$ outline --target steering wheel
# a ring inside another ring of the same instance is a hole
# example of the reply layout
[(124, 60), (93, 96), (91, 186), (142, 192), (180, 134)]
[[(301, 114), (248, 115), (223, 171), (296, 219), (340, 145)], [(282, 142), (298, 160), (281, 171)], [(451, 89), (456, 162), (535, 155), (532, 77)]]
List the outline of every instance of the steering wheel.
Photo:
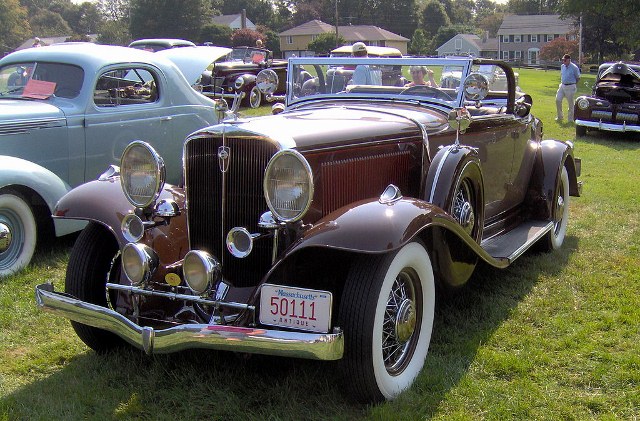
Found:
[(399, 95), (420, 94), (426, 96), (444, 100), (451, 101), (452, 99), (448, 94), (437, 89), (426, 85), (413, 85), (415, 86), (408, 87), (401, 91)]

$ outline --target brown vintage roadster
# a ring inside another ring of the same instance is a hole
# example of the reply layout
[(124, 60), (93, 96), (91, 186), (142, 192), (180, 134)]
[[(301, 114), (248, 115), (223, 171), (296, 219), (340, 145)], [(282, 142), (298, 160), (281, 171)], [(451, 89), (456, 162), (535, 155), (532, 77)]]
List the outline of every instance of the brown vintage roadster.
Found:
[[(530, 113), (532, 98), (516, 91), (514, 74), (506, 63), (474, 59), (376, 58), (292, 58), (289, 63), (286, 105), (277, 115), (249, 119), (229, 118), (224, 123), (197, 131), (186, 138), (182, 157), (164, 157), (183, 161), (183, 183), (176, 185), (164, 184), (164, 160), (145, 142), (133, 142), (124, 152), (119, 169), (113, 167), (99, 179), (76, 188), (59, 201), (54, 216), (90, 221), (70, 254), (64, 294), (47, 282), (36, 287), (38, 306), (71, 319), (76, 333), (90, 347), (100, 352), (128, 343), (150, 354), (200, 348), (334, 361), (352, 397), (367, 402), (391, 399), (411, 386), (424, 364), (430, 343), (437, 292), (458, 289), (471, 277), (478, 262), (504, 269), (535, 244), (552, 251), (562, 246), (567, 230), (570, 196), (580, 195), (580, 164), (569, 141), (543, 140), (543, 123)], [(411, 79), (410, 65), (428, 66), (439, 77), (444, 67), (457, 67), (463, 76), (460, 87), (448, 89), (431, 86), (349, 85), (337, 93), (330, 88), (335, 67), (384, 66), (396, 67), (398, 78)], [(473, 64), (496, 64), (506, 73), (508, 91), (491, 92), (485, 76), (471, 72)], [(265, 70), (256, 83), (269, 95), (278, 83), (276, 73)], [(317, 82), (312, 90), (300, 89), (298, 75), (308, 72)]]

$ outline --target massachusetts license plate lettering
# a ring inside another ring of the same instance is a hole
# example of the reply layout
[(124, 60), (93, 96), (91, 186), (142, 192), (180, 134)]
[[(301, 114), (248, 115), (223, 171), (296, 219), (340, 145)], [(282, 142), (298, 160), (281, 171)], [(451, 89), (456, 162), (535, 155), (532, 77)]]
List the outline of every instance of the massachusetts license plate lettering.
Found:
[(262, 324), (292, 328), (309, 331), (325, 333), (329, 331), (331, 315), (332, 293), (324, 291), (264, 284), (261, 290), (260, 321)]

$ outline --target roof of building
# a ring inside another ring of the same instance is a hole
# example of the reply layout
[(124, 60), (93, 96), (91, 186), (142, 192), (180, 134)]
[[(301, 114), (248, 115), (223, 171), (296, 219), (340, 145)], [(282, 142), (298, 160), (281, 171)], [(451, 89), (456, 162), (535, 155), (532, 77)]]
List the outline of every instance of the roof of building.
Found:
[[(222, 15), (214, 16), (211, 21), (215, 24), (228, 26), (237, 20), (241, 18), (241, 14), (234, 14), (230, 15)], [(247, 23), (249, 23), (253, 24), (248, 18), (247, 19)]]
[[(348, 25), (346, 26), (338, 26), (338, 31), (339, 35), (349, 41), (385, 40), (390, 41), (409, 41), (409, 39), (384, 29), (371, 25)], [(323, 22), (319, 20), (313, 20), (278, 34), (281, 36), (312, 35), (335, 32), (335, 26)]]
[(458, 34), (436, 49), (439, 50), (443, 48), (445, 44), (456, 38), (462, 38), (469, 43), (475, 46), (480, 52), (485, 51), (498, 51), (498, 38), (489, 38), (483, 39), (478, 36), (474, 34)]
[(498, 31), (498, 35), (537, 34), (565, 34), (570, 32), (575, 29), (574, 21), (561, 19), (560, 15), (505, 15)]

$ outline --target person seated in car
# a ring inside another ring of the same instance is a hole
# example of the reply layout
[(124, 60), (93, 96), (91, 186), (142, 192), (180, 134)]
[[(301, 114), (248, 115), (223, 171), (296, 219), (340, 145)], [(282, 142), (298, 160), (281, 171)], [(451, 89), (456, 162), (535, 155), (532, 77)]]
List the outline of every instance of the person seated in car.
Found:
[[(433, 71), (425, 66), (420, 66), (416, 65), (410, 67), (410, 72), (412, 76), (412, 82), (406, 84), (405, 87), (419, 86), (420, 85), (431, 87), (438, 87), (438, 86), (434, 79), (433, 75)], [(425, 80), (425, 75), (428, 75), (429, 81)]]
[(16, 66), (15, 71), (9, 75), (7, 82), (7, 87), (11, 88), (24, 86), (28, 78), (28, 75), (25, 68), (22, 66)]

